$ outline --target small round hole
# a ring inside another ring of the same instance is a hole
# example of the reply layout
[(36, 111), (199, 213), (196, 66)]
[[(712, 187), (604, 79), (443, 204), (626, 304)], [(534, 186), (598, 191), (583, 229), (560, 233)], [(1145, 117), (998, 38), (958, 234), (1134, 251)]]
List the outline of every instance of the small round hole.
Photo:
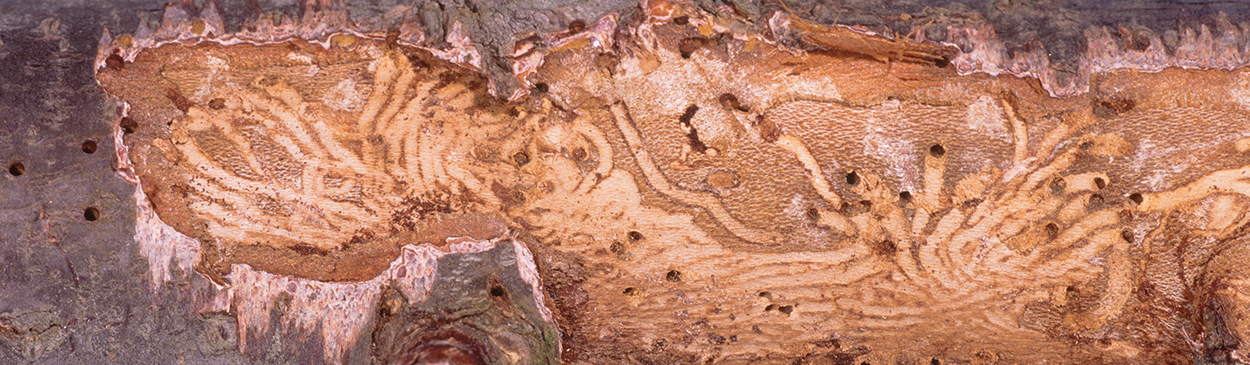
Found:
[(98, 220), (100, 216), (100, 212), (95, 207), (89, 207), (84, 210), (84, 218), (88, 221), (94, 221)]
[(81, 150), (85, 153), (89, 154), (93, 154), (97, 149), (97, 143), (92, 140), (88, 140), (83, 142), (81, 146)]
[(577, 147), (570, 152), (570, 156), (576, 161), (584, 161), (589, 157), (587, 151), (581, 147)]
[(939, 158), (943, 157), (946, 152), (944, 147), (939, 144), (934, 144), (929, 150), (930, 155), (935, 158)]
[(130, 117), (123, 117), (120, 122), (119, 125), (125, 134), (130, 134), (135, 132), (138, 127), (138, 123)]
[(1129, 199), (1133, 201), (1133, 202), (1137, 204), (1141, 204), (1142, 203), (1144, 199), (1141, 193), (1133, 193), (1129, 195)]
[(792, 313), (794, 308), (790, 305), (786, 305), (784, 306), (777, 307), (778, 311), (788, 315)]
[(8, 170), (11, 175), (16, 176), (20, 176), (24, 174), (25, 170), (24, 164), (20, 162), (14, 162), (9, 166)]
[(1099, 194), (1092, 194), (1089, 199), (1088, 204), (1091, 209), (1101, 206), (1104, 202), (1104, 198)]
[(898, 194), (900, 200), (907, 202), (911, 200), (912, 196), (912, 194), (908, 191), (903, 191)]
[(1050, 182), (1050, 187), (1053, 192), (1058, 193), (1064, 191), (1066, 186), (1066, 182), (1064, 179), (1056, 177)]
[(770, 304), (766, 306), (764, 310), (767, 312), (772, 311), (778, 309), (779, 305), (775, 304)]
[(541, 93), (545, 93), (549, 91), (549, 87), (548, 84), (544, 83), (538, 83), (536, 84), (535, 85), (535, 90)]
[(502, 297), (505, 293), (504, 289), (500, 286), (496, 285), (497, 286), (492, 286), (489, 291), (489, 294), (494, 297)]
[(1102, 189), (1106, 187), (1106, 182), (1103, 178), (1099, 177), (1095, 177), (1093, 181), (1098, 189)]
[(937, 359), (935, 358), (931, 358), (930, 364), (933, 365), (940, 365), (941, 362)]
[(634, 242), (641, 241), (644, 237), (640, 232), (636, 231), (630, 231), (626, 234), (629, 240)]
[(846, 183), (849, 185), (856, 185), (859, 181), (860, 179), (856, 172), (852, 171), (852, 172), (847, 173), (845, 177)]
[(225, 108), (226, 104), (224, 98), (214, 98), (209, 101), (208, 104), (209, 107), (214, 110), (220, 110)]
[(623, 294), (632, 296), (635, 295), (639, 294), (640, 292), (639, 290), (633, 287), (628, 287), (624, 289)]
[(518, 167), (526, 165), (530, 162), (530, 158), (526, 152), (522, 151), (515, 153), (512, 157), (513, 161), (517, 164)]
[(1057, 224), (1053, 223), (1048, 223), (1045, 227), (1047, 234), (1050, 238), (1055, 238), (1059, 233), (1059, 228)]
[(106, 68), (117, 71), (123, 70), (125, 62), (123, 58), (119, 55), (115, 53), (106, 58)]
[(678, 25), (687, 25), (689, 21), (689, 16), (684, 15), (673, 18), (673, 22)]
[(682, 281), (682, 274), (680, 271), (674, 270), (670, 270), (666, 275), (665, 277), (667, 281), (672, 282), (678, 282)]
[(1128, 243), (1133, 243), (1135, 239), (1135, 235), (1132, 231), (1127, 229), (1123, 229), (1120, 233), (1121, 233), (1122, 240), (1123, 239)]

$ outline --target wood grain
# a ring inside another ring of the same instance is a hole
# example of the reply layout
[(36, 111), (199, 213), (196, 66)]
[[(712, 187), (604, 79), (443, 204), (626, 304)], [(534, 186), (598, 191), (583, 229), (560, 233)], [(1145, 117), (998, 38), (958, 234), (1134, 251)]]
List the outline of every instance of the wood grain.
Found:
[[(1177, 363), (1208, 355), (1244, 359), (1246, 334), (1247, 229), (1250, 225), (1250, 130), (1245, 119), (1250, 103), (1246, 71), (1117, 72), (1098, 75), (1085, 95), (1054, 99), (1032, 79), (959, 74), (932, 64), (889, 61), (942, 51), (874, 40), (866, 52), (793, 52), (758, 37), (715, 37), (703, 25), (654, 21), (631, 25), (610, 44), (583, 42), (552, 49), (527, 80), (534, 92), (513, 102), (493, 99), (482, 76), (417, 49), (365, 37), (324, 48), (300, 41), (260, 45), (171, 44), (142, 52), (121, 70), (103, 70), (98, 77), (107, 90), (129, 104), (137, 129), (125, 138), (144, 188), (164, 221), (209, 246), (200, 269), (220, 277), (232, 263), (246, 263), (274, 273), (323, 280), (363, 280), (377, 275), (403, 245), (431, 235), (423, 221), (469, 214), (494, 214), (532, 239), (543, 282), (559, 315), (566, 361), (588, 363), (1036, 363)], [(806, 38), (831, 42), (857, 35), (805, 25)], [(456, 228), (481, 240), (499, 231), (466, 225)]]

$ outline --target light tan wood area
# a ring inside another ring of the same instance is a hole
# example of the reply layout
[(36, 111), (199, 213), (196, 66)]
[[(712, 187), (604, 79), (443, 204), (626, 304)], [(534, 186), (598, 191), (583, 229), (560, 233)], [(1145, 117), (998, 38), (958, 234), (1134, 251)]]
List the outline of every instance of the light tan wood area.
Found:
[[(629, 29), (612, 44), (577, 42), (548, 50), (541, 67), (527, 77), (533, 93), (510, 102), (492, 98), (482, 76), (413, 48), (364, 37), (325, 48), (300, 41), (263, 45), (168, 45), (144, 51), (132, 63), (99, 71), (102, 86), (128, 104), (135, 128), (124, 137), (137, 172), (161, 219), (207, 245), (200, 270), (221, 276), (231, 263), (247, 263), (268, 272), (326, 280), (365, 280), (384, 270), (403, 244), (448, 237), (425, 227), (470, 214), (495, 215), (536, 242), (533, 250), (564, 335), (565, 361), (592, 363), (989, 363), (1184, 363), (1214, 342), (1242, 357), (1250, 330), (1246, 268), (1250, 198), (1250, 85), (1247, 71), (1121, 72), (1096, 76), (1089, 94), (1054, 99), (1032, 79), (959, 74), (938, 65), (942, 49), (875, 40), (868, 52), (844, 43), (833, 52), (794, 52), (757, 36), (717, 37), (702, 23), (652, 21)], [(804, 24), (805, 40), (847, 43), (848, 33)], [(489, 239), (503, 230), (465, 221), (452, 230)]]

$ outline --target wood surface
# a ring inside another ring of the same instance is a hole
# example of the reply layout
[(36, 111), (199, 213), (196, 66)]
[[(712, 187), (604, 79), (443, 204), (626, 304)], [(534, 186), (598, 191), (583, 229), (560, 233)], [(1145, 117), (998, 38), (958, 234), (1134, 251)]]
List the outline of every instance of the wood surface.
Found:
[[(195, 270), (228, 287), (243, 265), (275, 275), (319, 282), (362, 282), (385, 274), (407, 244), (446, 248), (459, 237), (480, 241), (514, 236), (528, 248), (545, 293), (526, 297), (555, 315), (526, 317), (558, 325), (562, 361), (574, 363), (1180, 363), (1215, 355), (1246, 362), (1250, 307), (1247, 228), (1250, 224), (1250, 72), (1206, 70), (1120, 71), (1096, 75), (1087, 94), (1053, 98), (1035, 79), (956, 73), (947, 48), (798, 23), (790, 28), (813, 49), (795, 50), (761, 34), (734, 34), (695, 8), (653, 1), (640, 22), (607, 18), (544, 42), (538, 62), (519, 76), (532, 89), (508, 100), (495, 97), (477, 71), (389, 37), (342, 33), (321, 44), (298, 40), (253, 44), (185, 40), (142, 50), (131, 60), (109, 57), (97, 78), (129, 110), (119, 126), (135, 175), (160, 220), (203, 245)], [(517, 356), (462, 357), (462, 361), (526, 362), (555, 353)], [(478, 295), (472, 290), (439, 295)], [(374, 360), (395, 359), (383, 351)]]

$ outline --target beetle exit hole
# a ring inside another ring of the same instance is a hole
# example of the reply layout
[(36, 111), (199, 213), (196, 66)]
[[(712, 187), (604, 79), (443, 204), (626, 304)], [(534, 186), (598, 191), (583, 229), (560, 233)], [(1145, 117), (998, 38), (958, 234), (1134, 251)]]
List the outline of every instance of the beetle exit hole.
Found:
[(83, 213), (84, 218), (88, 221), (95, 221), (99, 219), (100, 213), (97, 208), (89, 207), (84, 210), (84, 215)]

